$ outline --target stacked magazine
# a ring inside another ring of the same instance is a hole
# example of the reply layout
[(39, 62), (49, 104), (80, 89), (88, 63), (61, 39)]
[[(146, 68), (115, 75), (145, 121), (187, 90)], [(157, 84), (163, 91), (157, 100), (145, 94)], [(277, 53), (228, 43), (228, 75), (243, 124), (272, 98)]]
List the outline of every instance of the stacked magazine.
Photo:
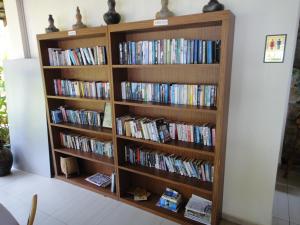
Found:
[(111, 183), (111, 176), (106, 175), (99, 173), (97, 173), (85, 179), (87, 181), (93, 184), (94, 184), (99, 187), (104, 187), (104, 188), (110, 185)]
[(164, 193), (160, 198), (156, 205), (163, 208), (170, 210), (174, 212), (178, 212), (179, 209), (182, 202), (182, 198), (181, 194), (176, 191), (169, 188), (166, 188), (165, 192)]
[(185, 208), (185, 213), (184, 215), (185, 217), (190, 219), (204, 224), (209, 225), (211, 224), (211, 218), (212, 202), (208, 200), (195, 195), (192, 195), (192, 196), (187, 204)]

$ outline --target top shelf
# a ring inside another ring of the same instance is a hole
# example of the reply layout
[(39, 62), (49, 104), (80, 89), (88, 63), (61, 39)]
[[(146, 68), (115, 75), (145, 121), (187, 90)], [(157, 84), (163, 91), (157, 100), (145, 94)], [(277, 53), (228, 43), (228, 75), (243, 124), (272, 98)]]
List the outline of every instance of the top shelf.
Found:
[(147, 68), (151, 69), (158, 68), (190, 68), (192, 67), (200, 69), (219, 69), (220, 65), (218, 64), (143, 64), (131, 65), (125, 64), (123, 65), (112, 65), (112, 68), (133, 68), (131, 69), (138, 68)]
[(108, 65), (83, 65), (79, 66), (43, 66), (43, 69), (87, 69), (100, 68), (107, 69), (108, 67)]

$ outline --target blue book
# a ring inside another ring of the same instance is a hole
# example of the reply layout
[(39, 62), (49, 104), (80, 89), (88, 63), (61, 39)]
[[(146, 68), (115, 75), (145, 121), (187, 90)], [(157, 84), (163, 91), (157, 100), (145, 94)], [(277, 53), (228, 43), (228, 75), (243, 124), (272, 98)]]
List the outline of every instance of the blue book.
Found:
[(187, 60), (187, 64), (190, 64), (191, 62), (190, 54), (191, 52), (191, 41), (189, 40), (187, 40), (187, 55), (186, 56)]
[(194, 52), (193, 59), (193, 63), (196, 64), (198, 63), (198, 44), (199, 44), (198, 40), (194, 40)]
[(132, 64), (135, 65), (136, 63), (136, 43), (135, 42), (131, 42), (132, 56)]
[(202, 40), (197, 40), (199, 41), (198, 44), (198, 60), (197, 60), (200, 65), (203, 61), (202, 58), (203, 57), (202, 44), (203, 46)]
[(194, 43), (195, 45), (194, 40), (191, 40), (191, 46), (190, 59), (190, 63), (193, 64), (194, 64)]
[(207, 41), (207, 64), (212, 64), (213, 62), (213, 50), (212, 41)]

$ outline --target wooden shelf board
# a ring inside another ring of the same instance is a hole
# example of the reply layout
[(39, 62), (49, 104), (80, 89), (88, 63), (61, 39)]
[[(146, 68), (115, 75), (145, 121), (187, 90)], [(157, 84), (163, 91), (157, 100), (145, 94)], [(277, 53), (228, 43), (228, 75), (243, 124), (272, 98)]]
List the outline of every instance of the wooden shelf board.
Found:
[(107, 69), (109, 68), (108, 65), (83, 65), (79, 66), (43, 66), (43, 69), (85, 69), (98, 68)]
[(123, 105), (139, 107), (150, 108), (164, 109), (169, 110), (173, 110), (188, 111), (200, 113), (200, 112), (207, 113), (215, 114), (218, 112), (217, 111), (216, 107), (203, 107), (187, 105), (186, 105), (166, 104), (150, 102), (134, 101), (127, 100), (124, 100), (120, 101), (114, 101), (115, 104), (119, 105)]
[(87, 152), (82, 152), (77, 150), (65, 148), (55, 148), (54, 151), (68, 155), (69, 155), (87, 160), (98, 163), (105, 164), (103, 165), (114, 167), (114, 160), (115, 159), (104, 156), (102, 156), (98, 154)]
[(212, 183), (200, 181), (194, 178), (185, 177), (178, 174), (168, 172), (160, 170), (158, 170), (154, 168), (150, 168), (137, 165), (131, 165), (127, 163), (121, 166), (119, 166), (119, 169), (125, 170), (131, 172), (145, 176), (152, 178), (157, 179), (171, 183), (176, 184), (190, 188), (196, 189), (202, 192), (206, 195), (204, 196), (210, 195), (211, 197), (212, 193)]
[(107, 99), (92, 98), (82, 97), (75, 97), (65, 96), (61, 96), (47, 95), (47, 98), (50, 99), (59, 99), (64, 100), (81, 101), (93, 102), (102, 103), (110, 103), (111, 101)]
[(207, 156), (213, 158), (215, 154), (214, 153), (214, 148), (200, 146), (193, 143), (189, 143), (180, 141), (172, 141), (165, 143), (160, 143), (152, 141), (130, 137), (125, 136), (117, 135), (117, 138), (128, 140), (141, 143), (150, 144), (159, 147), (166, 146), (174, 149), (183, 151), (187, 151), (200, 154), (204, 156)]
[(221, 65), (217, 64), (141, 64), (131, 65), (125, 64), (123, 65), (112, 65), (112, 68), (133, 68), (131, 69), (138, 68), (146, 68), (150, 69), (159, 68), (180, 68), (192, 68), (192, 67), (196, 69), (219, 69)]
[(68, 123), (64, 123), (56, 124), (52, 123), (49, 125), (56, 127), (64, 128), (74, 130), (82, 131), (87, 132), (104, 135), (107, 136), (112, 136), (112, 130), (108, 128), (99, 128), (86, 125), (80, 125)]
[(99, 187), (86, 181), (85, 178), (86, 178), (92, 175), (92, 174), (87, 175), (83, 174), (80, 175), (80, 176), (69, 178), (64, 177), (66, 176), (61, 175), (57, 175), (55, 176), (56, 178), (69, 183), (76, 185), (89, 190), (103, 195), (107, 197), (111, 197), (112, 198), (117, 199), (117, 197), (116, 193), (112, 193), (110, 189), (110, 186), (106, 188)]
[(128, 195), (122, 196), (121, 195), (120, 200), (126, 203), (142, 209), (148, 211), (149, 211), (155, 214), (174, 221), (180, 224), (189, 225), (195, 224), (202, 225), (204, 224), (189, 219), (184, 217), (184, 213), (185, 207), (186, 202), (183, 203), (181, 207), (177, 213), (171, 211), (157, 206), (156, 205), (160, 197), (158, 195), (151, 193), (151, 195), (147, 201), (135, 201)]

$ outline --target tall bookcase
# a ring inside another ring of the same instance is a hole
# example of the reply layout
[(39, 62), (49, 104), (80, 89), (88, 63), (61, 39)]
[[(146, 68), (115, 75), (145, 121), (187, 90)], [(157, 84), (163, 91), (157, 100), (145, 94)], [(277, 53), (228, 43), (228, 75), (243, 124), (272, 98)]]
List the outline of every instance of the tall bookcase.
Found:
[[(49, 132), (55, 177), (105, 195), (177, 222), (181, 224), (200, 224), (184, 217), (184, 207), (191, 195), (196, 194), (212, 201), (212, 225), (218, 224), (222, 209), (224, 168), (229, 97), (231, 68), (234, 28), (234, 16), (229, 10), (220, 12), (174, 17), (167, 19), (167, 25), (155, 26), (153, 20), (113, 25), (102, 27), (81, 29), (74, 32), (62, 32), (37, 35), (40, 53), (41, 66), (44, 82)], [(119, 42), (167, 39), (178, 38), (212, 40), (221, 40), (221, 56), (219, 64), (182, 64), (160, 65), (119, 65)], [(158, 143), (135, 138), (117, 135), (116, 130), (116, 118), (127, 114), (155, 118), (163, 117), (170, 120), (187, 122), (192, 124), (207, 123), (212, 123), (216, 125), (216, 144), (214, 148), (205, 148), (195, 144), (176, 141), (165, 143)], [(203, 84), (217, 84), (217, 107), (213, 108), (179, 105), (146, 103), (133, 101), (124, 101), (121, 97), (121, 81), (164, 83)], [(140, 145), (152, 150), (173, 154), (188, 158), (210, 161), (214, 166), (214, 182), (210, 183), (187, 177), (150, 168), (127, 164), (124, 159), (124, 146), (129, 144)], [(53, 124), (48, 111), (65, 104), (74, 108), (94, 110), (103, 110), (104, 103), (112, 103), (112, 129), (95, 128), (70, 124)], [(63, 49), (95, 46), (104, 45), (107, 49), (108, 65), (90, 66), (49, 66), (48, 49), (58, 47)], [(111, 88), (111, 100), (106, 100), (54, 96), (53, 83), (54, 78), (61, 78), (94, 81), (109, 81)], [(110, 159), (90, 153), (85, 153), (61, 147), (59, 137), (59, 131), (72, 131), (76, 133), (103, 140), (111, 140), (114, 145), (114, 158)], [(180, 211), (176, 213), (160, 208), (155, 205), (166, 186), (178, 190), (183, 196), (184, 203)], [(116, 173), (116, 193), (111, 193), (109, 189), (99, 188), (90, 184), (84, 180), (87, 176), (98, 172), (107, 174)], [(62, 175), (59, 160), (59, 156), (73, 156), (78, 158), (81, 174), (80, 176), (67, 179)], [(152, 193), (149, 201), (137, 202), (127, 195), (128, 189), (137, 186), (145, 188)]]

